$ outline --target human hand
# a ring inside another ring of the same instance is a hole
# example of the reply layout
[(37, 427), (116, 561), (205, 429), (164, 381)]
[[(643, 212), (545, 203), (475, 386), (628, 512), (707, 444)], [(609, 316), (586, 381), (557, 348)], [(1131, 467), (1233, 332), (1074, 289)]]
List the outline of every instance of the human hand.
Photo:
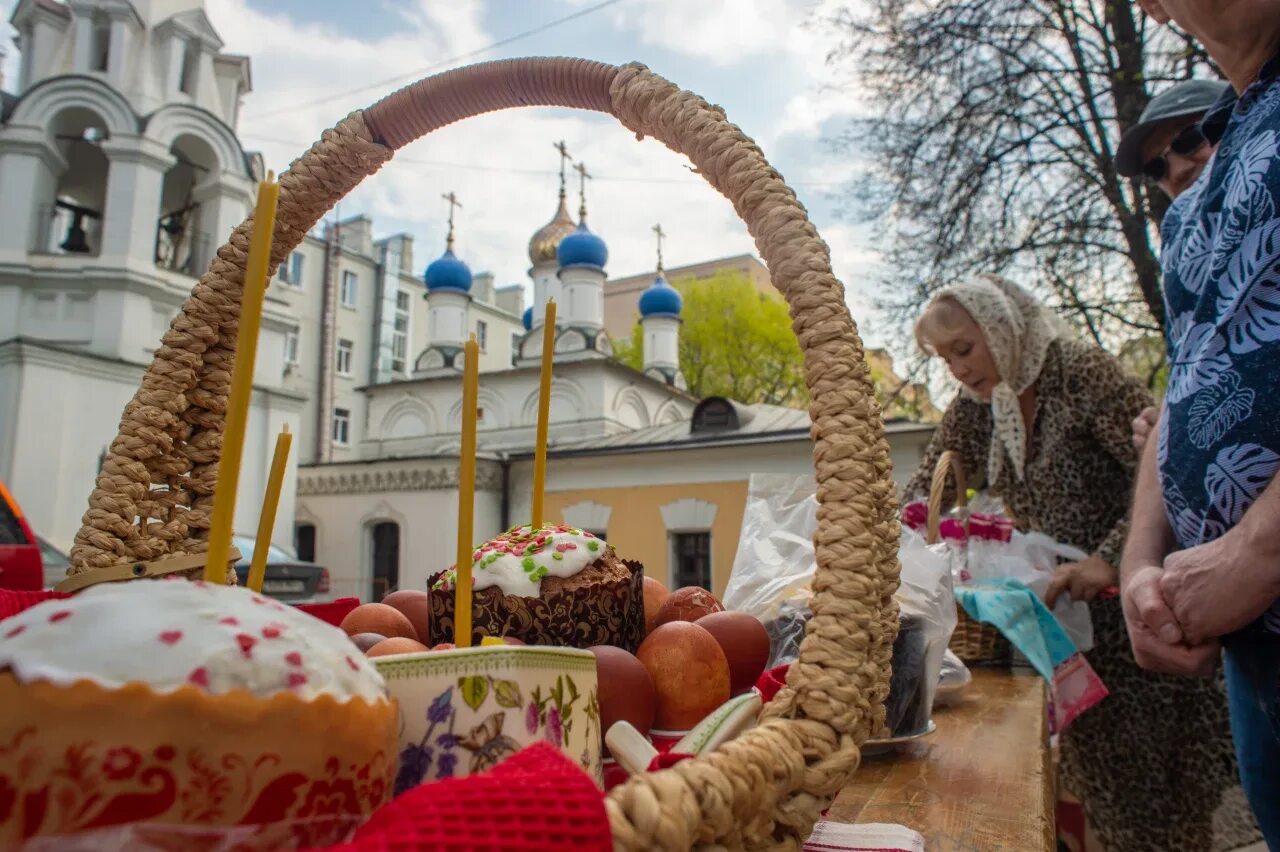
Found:
[(1063, 591), (1067, 591), (1073, 601), (1092, 601), (1106, 588), (1115, 585), (1118, 581), (1118, 571), (1099, 556), (1093, 555), (1080, 562), (1064, 564), (1058, 567), (1044, 597), (1046, 605), (1052, 610)]
[(1218, 663), (1220, 646), (1216, 639), (1197, 645), (1186, 644), (1176, 618), (1163, 599), (1159, 586), (1163, 569), (1154, 565), (1147, 565), (1127, 574), (1121, 593), (1123, 613), (1136, 661), (1145, 669), (1170, 674), (1203, 677), (1211, 675)]
[(1146, 407), (1132, 422), (1132, 441), (1136, 449), (1141, 453), (1148, 439), (1158, 420), (1158, 410), (1153, 407)]
[(1159, 580), (1160, 594), (1175, 618), (1187, 642), (1194, 643), (1226, 635), (1246, 626), (1263, 614), (1280, 595), (1270, 559), (1243, 546), (1243, 539), (1233, 531), (1211, 542), (1171, 554), (1164, 561), (1164, 569)]

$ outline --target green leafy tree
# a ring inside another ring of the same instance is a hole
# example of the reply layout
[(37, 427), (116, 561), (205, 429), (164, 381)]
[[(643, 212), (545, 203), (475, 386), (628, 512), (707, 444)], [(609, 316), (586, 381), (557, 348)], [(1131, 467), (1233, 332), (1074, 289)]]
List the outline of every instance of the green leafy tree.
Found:
[[(680, 338), (680, 364), (690, 392), (698, 397), (723, 396), (746, 404), (761, 403), (798, 407), (808, 403), (803, 371), (803, 357), (792, 329), (786, 303), (779, 297), (760, 293), (748, 278), (738, 273), (724, 272), (707, 279), (673, 281), (684, 300)], [(643, 362), (642, 328), (637, 322), (629, 339), (613, 341), (616, 358), (639, 370)]]

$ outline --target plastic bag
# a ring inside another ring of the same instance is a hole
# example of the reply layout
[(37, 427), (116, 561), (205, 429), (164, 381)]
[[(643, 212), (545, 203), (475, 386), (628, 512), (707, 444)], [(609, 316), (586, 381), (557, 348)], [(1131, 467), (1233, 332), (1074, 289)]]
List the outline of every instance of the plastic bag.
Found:
[(899, 555), (901, 566), (900, 587), (895, 597), (899, 604), (901, 617), (899, 631), (893, 647), (892, 672), (889, 694), (885, 702), (887, 726), (894, 737), (923, 732), (927, 728), (938, 686), (944, 655), (958, 619), (952, 583), (952, 554), (945, 543), (931, 546), (915, 531), (905, 527), (901, 533)]
[(771, 638), (771, 652), (767, 669), (791, 662), (797, 658), (806, 623), (809, 618), (810, 583), (817, 569), (812, 539), (817, 525), (816, 484), (812, 476), (751, 474), (737, 553), (723, 599), (726, 609), (750, 613), (762, 621)]
[[(812, 541), (817, 525), (816, 484), (811, 476), (751, 475), (738, 549), (722, 603), (729, 609), (752, 613), (764, 623), (771, 637), (770, 668), (796, 660), (810, 613), (810, 584), (817, 568)], [(887, 723), (894, 736), (920, 732), (928, 723), (943, 657), (957, 618), (952, 586), (952, 555), (945, 545), (927, 546), (920, 535), (904, 528), (901, 541), (901, 584), (897, 596), (902, 618), (893, 653), (893, 674), (886, 706)]]
[[(1082, 561), (1089, 555), (1075, 546), (1059, 542), (1040, 532), (1025, 533), (1015, 529), (1001, 500), (985, 492), (970, 495), (967, 507), (948, 512), (940, 526), (942, 537), (955, 553), (955, 582), (959, 584), (1006, 578), (1022, 581), (1042, 600), (1059, 563)], [(1092, 622), (1087, 602), (1075, 601), (1063, 594), (1051, 611), (1080, 651), (1090, 650), (1094, 644)], [(923, 502), (916, 502), (904, 509), (903, 518), (907, 525), (922, 531), (927, 512)]]
[(971, 672), (961, 659), (948, 648), (943, 656), (937, 692), (934, 699), (934, 706), (944, 706), (955, 702), (963, 693), (972, 679)]

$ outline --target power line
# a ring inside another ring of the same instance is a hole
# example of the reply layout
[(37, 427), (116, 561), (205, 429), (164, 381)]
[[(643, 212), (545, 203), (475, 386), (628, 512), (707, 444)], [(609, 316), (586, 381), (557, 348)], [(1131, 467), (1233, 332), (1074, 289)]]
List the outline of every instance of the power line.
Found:
[(546, 31), (568, 22), (588, 15), (620, 2), (622, 0), (605, 0), (594, 5), (536, 27), (493, 42), (485, 46), (447, 59), (412, 72), (301, 103), (273, 110), (269, 113), (248, 116), (262, 118), (287, 114), (316, 106), (328, 104), (345, 97), (376, 90), (384, 90), (389, 87), (412, 79), (416, 79), (464, 60), (472, 58), (523, 39)]

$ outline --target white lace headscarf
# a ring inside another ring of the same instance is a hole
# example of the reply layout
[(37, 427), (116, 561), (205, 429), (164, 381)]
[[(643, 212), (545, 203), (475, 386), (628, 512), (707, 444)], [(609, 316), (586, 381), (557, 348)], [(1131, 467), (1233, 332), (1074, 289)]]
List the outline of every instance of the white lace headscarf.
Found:
[[(988, 484), (995, 484), (1007, 457), (1017, 481), (1023, 480), (1028, 437), (1019, 399), (1020, 394), (1035, 384), (1039, 377), (1050, 343), (1068, 333), (1067, 326), (1051, 311), (1020, 286), (1000, 276), (988, 274), (940, 289), (929, 303), (948, 296), (958, 302), (981, 329), (1001, 379), (992, 392), (990, 401), (993, 423), (993, 433), (988, 460)], [(965, 386), (961, 392), (975, 400), (981, 399)]]

